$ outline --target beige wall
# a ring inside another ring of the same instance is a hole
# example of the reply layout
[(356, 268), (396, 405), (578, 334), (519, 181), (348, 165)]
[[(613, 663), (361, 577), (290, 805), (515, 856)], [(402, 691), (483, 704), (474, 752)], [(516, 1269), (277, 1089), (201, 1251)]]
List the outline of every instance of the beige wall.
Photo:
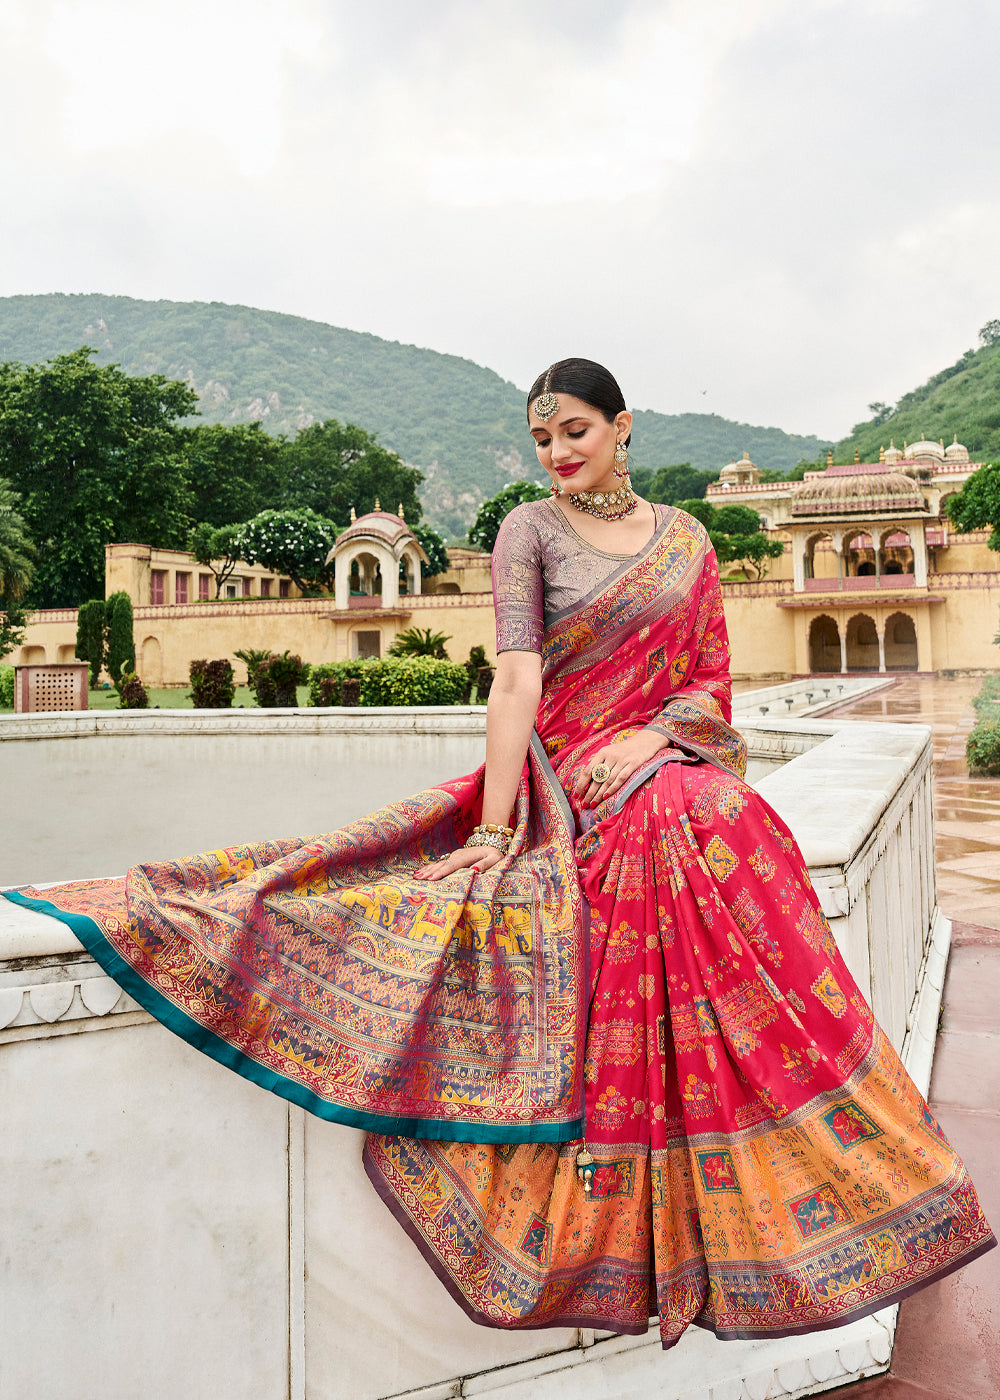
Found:
[[(138, 674), (148, 686), (187, 686), (191, 659), (232, 659), (238, 683), (245, 683), (246, 667), (234, 657), (237, 650), (259, 648), (296, 653), (311, 664), (347, 659), (357, 654), (355, 633), (379, 632), (379, 651), (384, 656), (398, 631), (414, 626), (448, 635), (446, 649), (452, 660), (465, 661), (473, 645), (483, 645), (490, 660), (495, 660), (492, 597), (491, 593), (407, 598), (403, 609), (354, 608), (337, 613), (330, 598), (193, 603), (187, 606), (135, 607), (134, 630)], [(47, 610), (35, 615), (28, 628), (25, 645), (3, 660), (12, 665), (73, 660), (75, 656), (76, 609)]]

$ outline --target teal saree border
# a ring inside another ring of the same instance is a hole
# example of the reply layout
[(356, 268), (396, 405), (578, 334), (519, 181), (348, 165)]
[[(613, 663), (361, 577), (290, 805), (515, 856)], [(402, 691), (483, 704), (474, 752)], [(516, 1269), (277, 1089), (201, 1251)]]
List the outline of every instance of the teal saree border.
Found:
[(456, 1122), (433, 1119), (380, 1116), (346, 1108), (324, 1101), (312, 1091), (279, 1076), (195, 1022), (136, 973), (107, 940), (95, 921), (88, 916), (63, 910), (51, 902), (8, 889), (0, 894), (15, 904), (55, 918), (67, 925), (102, 969), (159, 1022), (193, 1048), (255, 1084), (325, 1120), (384, 1135), (490, 1144), (573, 1141), (583, 1135), (583, 1116), (561, 1123), (472, 1128)]

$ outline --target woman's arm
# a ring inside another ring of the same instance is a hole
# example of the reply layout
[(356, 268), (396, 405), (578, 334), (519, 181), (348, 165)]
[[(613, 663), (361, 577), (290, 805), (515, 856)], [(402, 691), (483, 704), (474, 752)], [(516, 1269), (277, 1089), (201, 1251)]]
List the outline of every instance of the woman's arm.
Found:
[[(487, 749), (482, 821), (489, 824), (508, 825), (524, 764), (541, 694), (541, 656), (535, 652), (506, 651), (499, 654), (496, 672), (487, 705)], [(462, 868), (488, 869), (501, 859), (501, 853), (492, 846), (462, 847), (445, 858), (414, 871), (415, 878), (435, 880)]]

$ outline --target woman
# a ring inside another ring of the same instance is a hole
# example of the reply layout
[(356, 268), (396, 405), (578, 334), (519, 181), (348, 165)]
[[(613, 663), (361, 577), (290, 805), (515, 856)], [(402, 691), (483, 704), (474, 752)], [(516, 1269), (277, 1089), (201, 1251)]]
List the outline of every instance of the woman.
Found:
[(639, 500), (627, 481), (630, 417), (613, 376), (588, 360), (556, 363), (530, 392), (527, 422), (556, 497), (517, 508), (503, 523), (493, 558), (499, 661), (488, 709), (486, 767), (323, 837), (234, 849), (130, 871), (126, 878), (26, 896), (69, 922), (103, 967), (167, 1025), (213, 1057), (323, 1117), (373, 1129), (364, 1154), (369, 1177), (462, 1306), (478, 1321), (500, 1327), (589, 1326), (640, 1333), (655, 1314), (666, 1347), (694, 1320), (725, 1337), (762, 1337), (838, 1324), (875, 1310), (975, 1257), (994, 1243), (966, 1173), (879, 1030), (841, 960), (792, 837), (743, 780), (744, 745), (729, 723), (728, 651), (716, 565), (703, 528), (682, 512)]

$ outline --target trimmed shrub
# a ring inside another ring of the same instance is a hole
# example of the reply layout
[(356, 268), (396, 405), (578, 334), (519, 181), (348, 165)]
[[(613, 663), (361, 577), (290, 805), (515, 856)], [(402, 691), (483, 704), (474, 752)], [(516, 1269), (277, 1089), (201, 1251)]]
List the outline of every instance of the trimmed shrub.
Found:
[[(311, 667), (309, 702), (310, 706), (351, 703), (344, 694), (344, 682), (350, 679), (360, 681), (360, 705), (364, 707), (393, 706), (453, 705), (463, 703), (468, 679), (465, 665), (426, 657), (387, 657), (383, 659), (330, 663)], [(324, 681), (332, 682), (324, 687)]]
[(986, 676), (980, 691), (971, 702), (977, 716), (977, 723), (966, 739), (966, 757), (970, 772), (974, 776), (1000, 776), (1000, 675), (994, 673)]
[(130, 596), (124, 591), (117, 591), (106, 601), (104, 617), (106, 632), (106, 668), (113, 683), (117, 688), (124, 672), (134, 672), (136, 664), (133, 625), (133, 610)]
[(140, 678), (132, 671), (124, 671), (121, 676), (117, 687), (119, 696), (119, 709), (140, 709), (149, 708), (149, 696)]
[(191, 687), (190, 697), (195, 709), (214, 709), (231, 708), (235, 692), (234, 672), (231, 663), (226, 659), (209, 661), (201, 659), (191, 661), (189, 672)]
[(966, 746), (966, 757), (970, 772), (974, 776), (1000, 776), (1000, 720), (981, 720), (968, 735)]
[(13, 710), (14, 706), (15, 678), (15, 672), (13, 667), (5, 665), (0, 665), (0, 709), (8, 709)]
[(100, 672), (104, 664), (105, 652), (105, 602), (101, 599), (95, 599), (82, 604), (78, 611), (77, 631), (75, 653), (77, 659), (88, 663), (90, 668), (90, 686), (97, 689)]

